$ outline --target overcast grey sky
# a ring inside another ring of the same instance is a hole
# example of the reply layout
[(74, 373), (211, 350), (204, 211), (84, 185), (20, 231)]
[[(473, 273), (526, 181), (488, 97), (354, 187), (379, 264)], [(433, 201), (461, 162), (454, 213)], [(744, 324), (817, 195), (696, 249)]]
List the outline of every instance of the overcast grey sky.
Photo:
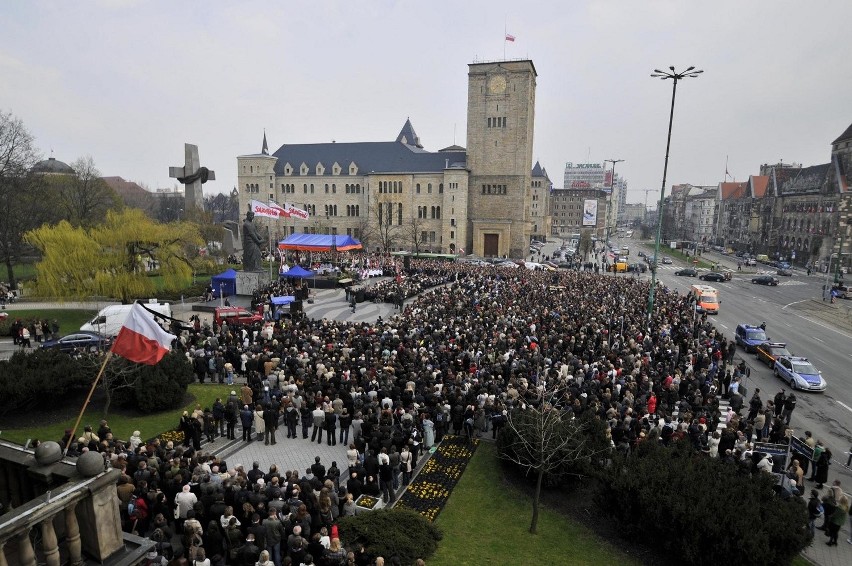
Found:
[(697, 2), (675, 1), (376, 1), (196, 2), (109, 0), (72, 1), (4, 1), (0, 7), (0, 108), (22, 118), (42, 153), (67, 162), (90, 154), (104, 175), (118, 175), (153, 189), (173, 187), (167, 167), (182, 164), (184, 141), (199, 144), (202, 164), (216, 170), (217, 180), (205, 185), (205, 193), (229, 191), (236, 183), (236, 155), (259, 152), (265, 127), (271, 151), (286, 143), (393, 140), (408, 116), (426, 149), (435, 150), (454, 143), (466, 145), (467, 63), (503, 58), (504, 28), (517, 39), (505, 47), (507, 58), (531, 58), (538, 72), (534, 156), (546, 167), (556, 187), (562, 187), (564, 163), (624, 159), (616, 168), (629, 182), (628, 202), (644, 202), (646, 189), (654, 189), (649, 204), (659, 197), (672, 84), (648, 77), (654, 68), (697, 66), (705, 75), (679, 84), (667, 186), (678, 183), (715, 184), (724, 179), (726, 156), (730, 173), (740, 181), (757, 172), (761, 163), (794, 161), (809, 165), (828, 162), (831, 142), (852, 123), (852, 1), (803, 2), (765, 0)]

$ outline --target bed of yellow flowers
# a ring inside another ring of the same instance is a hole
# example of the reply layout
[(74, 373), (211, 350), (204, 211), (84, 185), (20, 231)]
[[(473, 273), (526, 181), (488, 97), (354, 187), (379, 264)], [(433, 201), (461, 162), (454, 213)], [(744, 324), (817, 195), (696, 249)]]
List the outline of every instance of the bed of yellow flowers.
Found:
[(378, 498), (369, 495), (363, 494), (355, 501), (355, 505), (368, 509), (373, 509), (379, 501)]
[(449, 435), (444, 437), (441, 444), (424, 465), (397, 503), (395, 507), (413, 509), (431, 521), (436, 519), (446, 502), (478, 445), (479, 440), (475, 440), (469, 443), (466, 437)]

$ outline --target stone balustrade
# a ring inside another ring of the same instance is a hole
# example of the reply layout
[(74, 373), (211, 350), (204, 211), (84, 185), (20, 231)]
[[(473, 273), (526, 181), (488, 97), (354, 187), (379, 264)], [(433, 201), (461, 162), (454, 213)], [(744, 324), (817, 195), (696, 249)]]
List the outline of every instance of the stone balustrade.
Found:
[[(114, 469), (104, 470), (102, 457), (97, 453), (91, 453), (88, 458), (81, 457), (78, 462), (64, 459), (47, 462), (36, 452), (35, 458), (17, 446), (16, 454), (25, 458), (7, 458), (8, 454), (0, 454), (0, 477), (6, 503), (14, 502), (14, 507), (0, 517), (0, 566), (35, 566), (39, 564), (57, 566), (61, 564), (84, 565), (89, 558), (101, 564), (118, 565), (137, 565), (154, 542), (122, 532), (116, 485), (120, 472)], [(11, 447), (3, 446), (7, 453)]]

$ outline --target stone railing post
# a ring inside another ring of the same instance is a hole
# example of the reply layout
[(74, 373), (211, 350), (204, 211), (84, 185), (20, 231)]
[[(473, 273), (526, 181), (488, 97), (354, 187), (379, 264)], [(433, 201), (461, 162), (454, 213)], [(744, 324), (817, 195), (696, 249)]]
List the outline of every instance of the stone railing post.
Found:
[(57, 537), (53, 522), (54, 516), (45, 519), (41, 524), (42, 552), (44, 553), (47, 566), (60, 566), (60, 557)]
[(78, 566), (84, 564), (82, 555), (80, 531), (76, 513), (77, 502), (67, 505), (64, 510), (66, 541), (69, 558), (69, 563), (73, 566)]
[(30, 529), (28, 528), (18, 534), (18, 559), (20, 562), (21, 566), (37, 566), (37, 563), (34, 550), (29, 535)]

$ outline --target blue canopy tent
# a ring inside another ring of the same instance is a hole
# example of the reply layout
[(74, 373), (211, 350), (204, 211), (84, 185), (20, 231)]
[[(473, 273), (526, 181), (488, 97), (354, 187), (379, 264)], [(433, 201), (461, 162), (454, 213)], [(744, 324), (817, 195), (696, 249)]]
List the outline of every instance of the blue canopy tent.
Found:
[(289, 296), (275, 296), (271, 297), (272, 309), (272, 315), (274, 320), (279, 320), (283, 311), (284, 306), (288, 305), (296, 301), (296, 297), (291, 295)]
[(297, 265), (284, 272), (280, 273), (280, 277), (292, 277), (304, 279), (305, 278), (314, 277), (315, 273), (311, 270), (307, 270), (298, 265)]
[(213, 289), (213, 294), (214, 298), (220, 298), (220, 289), (222, 296), (226, 297), (231, 296), (236, 294), (236, 271), (232, 269), (229, 269), (224, 272), (211, 277), (211, 285)]

